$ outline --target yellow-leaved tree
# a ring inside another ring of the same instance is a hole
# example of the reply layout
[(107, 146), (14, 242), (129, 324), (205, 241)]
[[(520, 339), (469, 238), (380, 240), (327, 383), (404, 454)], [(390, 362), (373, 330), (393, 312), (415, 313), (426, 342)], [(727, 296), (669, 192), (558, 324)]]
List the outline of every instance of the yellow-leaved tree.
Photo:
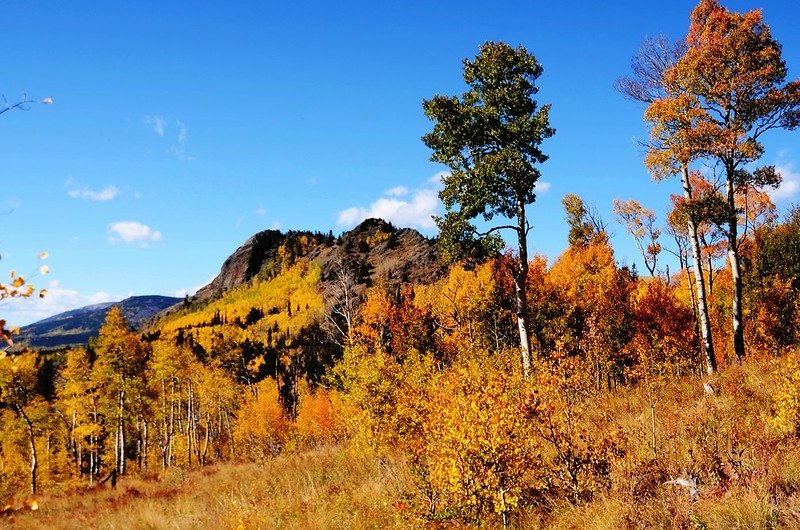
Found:
[(101, 414), (105, 418), (106, 430), (114, 435), (114, 471), (119, 475), (125, 475), (127, 456), (126, 452), (128, 436), (134, 433), (139, 439), (137, 446), (137, 457), (147, 456), (145, 414), (147, 396), (146, 387), (149, 350), (136, 334), (132, 332), (119, 307), (114, 305), (108, 312), (95, 344), (96, 359), (93, 365), (92, 378), (100, 392), (98, 401)]

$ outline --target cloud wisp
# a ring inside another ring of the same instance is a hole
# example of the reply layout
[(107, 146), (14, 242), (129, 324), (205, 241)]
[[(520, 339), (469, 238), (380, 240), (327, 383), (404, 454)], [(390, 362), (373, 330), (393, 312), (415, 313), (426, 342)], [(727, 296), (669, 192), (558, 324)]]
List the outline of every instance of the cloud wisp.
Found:
[[(151, 116), (149, 115), (144, 117), (144, 123), (154, 133), (161, 138), (168, 139), (174, 137), (173, 143), (167, 148), (167, 152), (176, 157), (179, 161), (184, 162), (190, 161), (195, 158), (187, 153), (188, 128), (182, 120), (168, 121), (163, 116)], [(178, 133), (167, 134), (175, 129)]]
[(178, 297), (190, 296), (194, 296), (199, 290), (208, 285), (216, 278), (216, 275), (210, 277), (204, 282), (195, 286), (191, 287), (187, 289), (180, 289), (173, 292), (173, 296)]
[(157, 136), (164, 137), (167, 127), (167, 121), (163, 117), (159, 116), (151, 116), (147, 115), (144, 120), (145, 124), (149, 126)]
[(161, 232), (137, 221), (123, 221), (110, 224), (108, 228), (108, 241), (113, 244), (121, 243), (143, 247), (147, 247), (151, 243), (160, 242), (163, 238)]
[(188, 135), (188, 131), (186, 125), (181, 120), (176, 121), (178, 128), (178, 133), (176, 142), (169, 150), (178, 160), (184, 162), (193, 160), (194, 157), (186, 153), (186, 146)]
[(110, 201), (117, 197), (119, 193), (119, 189), (115, 186), (111, 185), (99, 190), (94, 190), (87, 187), (76, 189), (70, 189), (67, 193), (72, 198), (77, 198), (95, 202), (105, 202)]

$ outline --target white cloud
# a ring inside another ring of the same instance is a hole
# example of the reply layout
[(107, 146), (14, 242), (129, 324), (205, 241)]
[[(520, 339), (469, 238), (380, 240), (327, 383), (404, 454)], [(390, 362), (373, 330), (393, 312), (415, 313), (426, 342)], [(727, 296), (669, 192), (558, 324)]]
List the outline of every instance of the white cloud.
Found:
[(118, 195), (119, 191), (118, 187), (111, 185), (113, 186), (108, 186), (100, 190), (94, 190), (85, 187), (80, 189), (72, 189), (67, 192), (70, 197), (99, 202), (103, 202), (113, 200)]
[(408, 195), (408, 188), (404, 186), (397, 186), (385, 191), (385, 195), (389, 196), (398, 197), (402, 197)]
[(782, 184), (776, 189), (767, 191), (771, 199), (776, 202), (790, 199), (797, 195), (800, 190), (800, 174), (794, 170), (794, 164), (789, 163), (776, 166), (776, 171), (782, 175)]
[(148, 246), (152, 242), (158, 242), (162, 240), (162, 233), (136, 221), (126, 221), (110, 224), (108, 230), (109, 235), (108, 239), (111, 244), (122, 242), (129, 245), (135, 244), (144, 247)]
[(257, 209), (255, 213), (259, 216), (264, 216), (266, 213), (266, 209), (262, 207), (261, 207)]
[(58, 281), (52, 281), (46, 288), (47, 292), (44, 298), (33, 297), (26, 299), (8, 299), (3, 308), (4, 317), (12, 325), (23, 326), (63, 312), (89, 305), (116, 301), (121, 298), (102, 291), (89, 294), (84, 294), (77, 291), (61, 287)]
[(167, 126), (167, 122), (163, 117), (159, 116), (145, 116), (145, 123), (152, 128), (153, 132), (160, 137), (164, 137), (166, 130)]
[(432, 216), (437, 214), (440, 204), (437, 191), (432, 185), (440, 180), (433, 181), (429, 179), (424, 186), (411, 192), (403, 186), (397, 186), (386, 191), (383, 197), (376, 200), (368, 207), (352, 207), (340, 212), (338, 216), (338, 222), (340, 226), (351, 227), (368, 218), (381, 218), (401, 227), (414, 227), (432, 231), (436, 226)]
[[(451, 173), (444, 171), (436, 174), (427, 179), (422, 186), (412, 191), (404, 186), (395, 186), (385, 191), (383, 196), (374, 201), (367, 207), (354, 206), (339, 212), (337, 221), (338, 225), (345, 227), (351, 227), (368, 218), (381, 218), (401, 227), (414, 227), (429, 231), (437, 228), (432, 216), (439, 214), (441, 202), (438, 197), (438, 193), (443, 187), (442, 180)], [(546, 181), (539, 181), (536, 186), (536, 192), (541, 193), (547, 193), (551, 188), (551, 183)]]

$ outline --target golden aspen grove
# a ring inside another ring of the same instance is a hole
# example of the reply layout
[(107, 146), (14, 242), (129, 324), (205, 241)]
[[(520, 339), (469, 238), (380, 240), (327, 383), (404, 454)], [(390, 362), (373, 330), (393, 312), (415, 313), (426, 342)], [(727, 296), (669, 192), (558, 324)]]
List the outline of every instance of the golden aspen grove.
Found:
[[(563, 254), (547, 257), (530, 244), (547, 225), (536, 216), (551, 138), (559, 137), (555, 109), (535, 99), (548, 71), (527, 48), (490, 40), (463, 63), (464, 94), (423, 100), (429, 131), (422, 139), (432, 160), (447, 167), (438, 190), (445, 213), (431, 222), (440, 232), (433, 238), (373, 217), (342, 233), (264, 230), (239, 247), (209, 284), (135, 327), (117, 304), (105, 310), (102, 326), (86, 345), (35, 349), (16, 341), (19, 330), (0, 318), (0, 528), (276, 528), (763, 529), (800, 528), (800, 206), (780, 211), (771, 194), (782, 183), (780, 170), (761, 161), (768, 131), (800, 126), (800, 81), (787, 80), (787, 66), (761, 10), (734, 13), (715, 0), (701, 0), (692, 12), (684, 42), (648, 40), (633, 61), (633, 76), (619, 80), (616, 89), (639, 104), (648, 130), (641, 157), (670, 207), (664, 216), (622, 191), (613, 203), (614, 227), (606, 223), (597, 207), (564, 186), (560, 223), (568, 227)], [(48, 295), (15, 272), (0, 287), (0, 300)], [(612, 242), (615, 229), (629, 241), (646, 271), (622, 261)]]

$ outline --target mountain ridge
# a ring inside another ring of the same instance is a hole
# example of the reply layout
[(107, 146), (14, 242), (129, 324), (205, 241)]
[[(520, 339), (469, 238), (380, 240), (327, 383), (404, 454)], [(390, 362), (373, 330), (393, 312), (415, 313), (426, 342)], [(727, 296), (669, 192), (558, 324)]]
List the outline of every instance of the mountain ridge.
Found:
[(379, 282), (388, 287), (396, 287), (403, 284), (425, 284), (434, 282), (445, 274), (447, 267), (439, 255), (435, 241), (410, 228), (398, 228), (385, 220), (370, 218), (337, 237), (319, 232), (264, 230), (252, 235), (224, 261), (216, 277), (192, 296), (185, 299), (155, 295), (131, 297), (122, 301), (96, 304), (75, 309), (46, 318), (22, 328), (16, 344), (33, 348), (48, 349), (85, 344), (92, 336), (96, 336), (108, 310), (119, 303), (125, 316), (133, 328), (144, 329), (156, 326), (158, 321), (183, 307), (201, 305), (222, 297), (229, 291), (251, 282), (259, 276), (268, 277), (287, 263), (301, 259), (319, 265), (322, 271), (319, 288), (328, 309), (334, 304), (342, 271), (347, 271), (353, 295), (362, 301), (369, 287)]
[(135, 328), (140, 328), (155, 314), (170, 306), (180, 303), (180, 298), (157, 295), (133, 296), (117, 302), (94, 304), (71, 310), (51, 316), (21, 328), (19, 336), (15, 341), (17, 347), (25, 347), (41, 349), (52, 349), (86, 344), (91, 337), (96, 335), (109, 309), (118, 304), (129, 324)]

